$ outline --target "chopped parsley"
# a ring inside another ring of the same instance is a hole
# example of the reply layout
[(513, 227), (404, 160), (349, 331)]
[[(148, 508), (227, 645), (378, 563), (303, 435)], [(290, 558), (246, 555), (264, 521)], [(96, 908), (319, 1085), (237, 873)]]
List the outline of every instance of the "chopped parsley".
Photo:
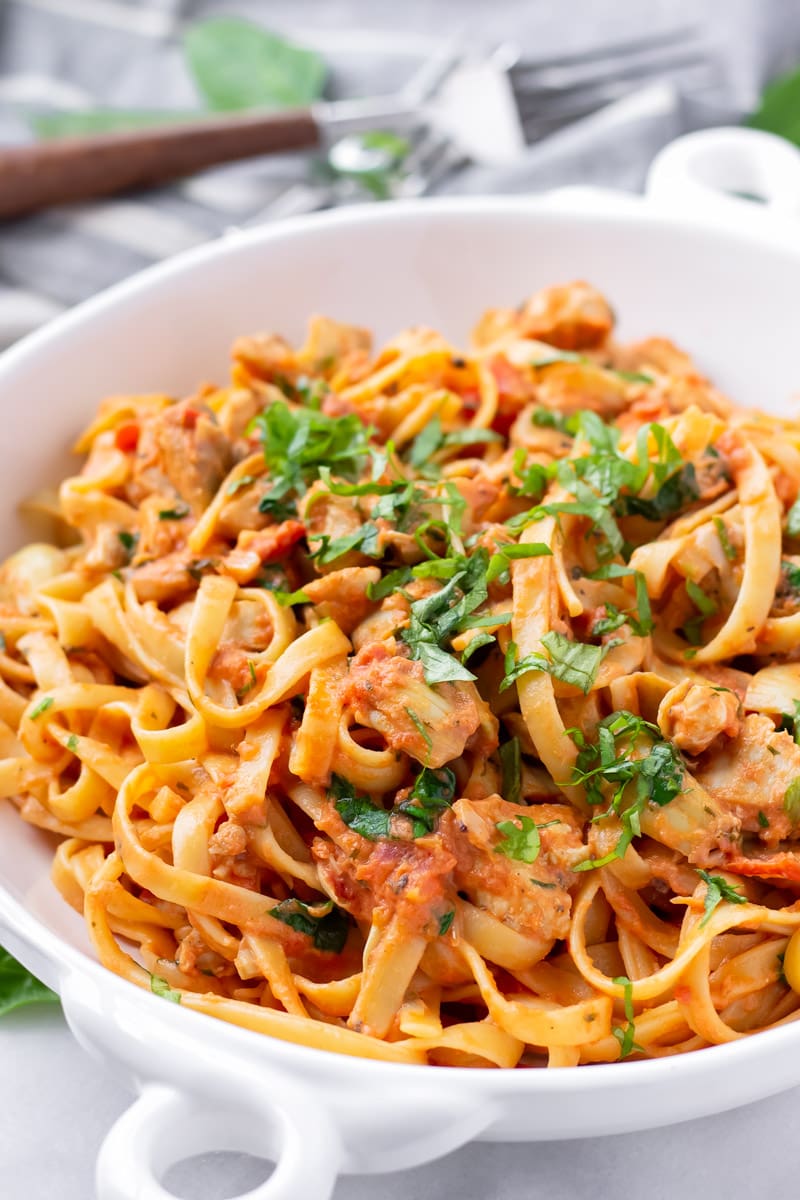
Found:
[[(662, 736), (658, 727), (623, 709), (602, 720), (597, 729), (597, 742), (588, 742), (580, 729), (567, 730), (579, 750), (570, 784), (585, 787), (588, 804), (608, 807), (592, 820), (598, 821), (614, 814), (621, 820), (622, 832), (615, 848), (600, 859), (582, 862), (573, 869), (584, 872), (622, 857), (634, 838), (641, 835), (640, 817), (650, 803), (663, 807), (681, 792), (684, 774), (683, 762), (676, 748)], [(647, 750), (633, 758), (633, 751)]]
[(314, 946), (318, 950), (337, 954), (341, 952), (347, 939), (350, 925), (347, 915), (330, 901), (309, 905), (295, 898), (290, 898), (282, 901), (269, 910), (269, 915), (274, 919), (311, 938)]
[(747, 903), (747, 898), (731, 885), (722, 876), (710, 875), (706, 870), (698, 870), (697, 873), (707, 886), (704, 901), (704, 915), (700, 923), (700, 928), (706, 925), (715, 909), (722, 900), (737, 904)]

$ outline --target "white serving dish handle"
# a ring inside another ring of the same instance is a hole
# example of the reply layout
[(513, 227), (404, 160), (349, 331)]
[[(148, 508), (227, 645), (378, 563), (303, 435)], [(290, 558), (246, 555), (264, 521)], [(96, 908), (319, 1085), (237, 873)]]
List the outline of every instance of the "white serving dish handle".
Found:
[(768, 238), (800, 238), (800, 151), (783, 138), (753, 129), (734, 127), (721, 127), (694, 132), (675, 140), (659, 152), (650, 167), (646, 183), (647, 202), (675, 216), (706, 220), (739, 230), (761, 231)]
[(276, 1168), (267, 1180), (245, 1194), (249, 1200), (327, 1200), (331, 1196), (341, 1163), (341, 1145), (328, 1120), (313, 1109), (307, 1089), (299, 1090), (284, 1079), (277, 1084), (279, 1100), (273, 1100), (266, 1088), (241, 1087), (236, 1109), (222, 1104), (212, 1106), (187, 1092), (164, 1084), (146, 1083), (134, 1104), (120, 1117), (105, 1138), (97, 1161), (96, 1180), (98, 1200), (174, 1200), (174, 1194), (163, 1187), (158, 1179), (176, 1162), (216, 1149), (274, 1157)]

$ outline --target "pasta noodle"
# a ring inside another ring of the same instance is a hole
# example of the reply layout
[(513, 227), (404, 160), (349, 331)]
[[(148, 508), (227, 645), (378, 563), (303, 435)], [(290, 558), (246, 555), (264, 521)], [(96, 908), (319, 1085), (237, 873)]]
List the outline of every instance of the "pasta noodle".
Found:
[(75, 447), (86, 461), (60, 488), (57, 511), (67, 542), (24, 546), (0, 567), (0, 792), (26, 821), (60, 836), (52, 878), (67, 902), (84, 914), (93, 946), (104, 966), (161, 997), (263, 1034), (332, 1051), (398, 1062), (480, 1067), (569, 1066), (689, 1052), (797, 1019), (800, 1004), (800, 423), (737, 410), (664, 338), (619, 345), (607, 301), (587, 283), (542, 290), (518, 309), (485, 313), (464, 353), (427, 328), (409, 329), (375, 352), (367, 332), (317, 316), (299, 350), (272, 334), (238, 340), (230, 385), (178, 399), (157, 395), (111, 397)]

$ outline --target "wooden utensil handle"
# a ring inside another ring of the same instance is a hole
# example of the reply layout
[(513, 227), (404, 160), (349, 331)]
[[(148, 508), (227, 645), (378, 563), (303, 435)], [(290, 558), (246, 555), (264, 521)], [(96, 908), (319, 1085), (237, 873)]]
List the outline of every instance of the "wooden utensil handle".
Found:
[(209, 118), (139, 130), (57, 140), (0, 149), (0, 218), (18, 217), (45, 207), (89, 199), (166, 182), (221, 163), (274, 152), (311, 147), (319, 143), (319, 128), (310, 109)]

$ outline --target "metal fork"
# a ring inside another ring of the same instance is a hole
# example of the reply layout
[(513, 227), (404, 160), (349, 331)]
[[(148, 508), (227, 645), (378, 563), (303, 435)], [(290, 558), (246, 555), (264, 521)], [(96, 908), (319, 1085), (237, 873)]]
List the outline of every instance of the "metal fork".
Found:
[[(469, 161), (494, 164), (511, 162), (530, 144), (637, 88), (643, 81), (708, 67), (708, 55), (697, 39), (698, 29), (693, 26), (537, 60), (525, 59), (514, 46), (506, 42), (486, 57), (466, 61), (460, 54), (461, 37), (450, 38), (423, 64), (401, 92), (400, 100), (427, 118), (410, 135), (412, 148), (391, 192), (398, 199), (425, 195)], [(367, 193), (359, 184), (359, 161), (365, 175), (389, 164), (360, 149), (358, 135), (348, 135), (329, 144), (325, 160), (335, 176), (338, 165), (346, 160), (350, 168), (345, 176), (294, 184), (245, 222), (245, 226), (364, 199)]]

